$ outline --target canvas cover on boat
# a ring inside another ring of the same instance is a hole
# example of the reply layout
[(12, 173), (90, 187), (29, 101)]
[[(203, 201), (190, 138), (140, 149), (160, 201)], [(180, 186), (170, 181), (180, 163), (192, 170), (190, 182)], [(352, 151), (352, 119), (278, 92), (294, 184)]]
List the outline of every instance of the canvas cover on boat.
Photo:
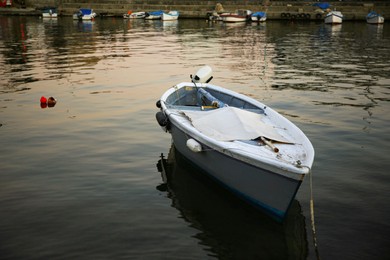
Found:
[(291, 141), (277, 132), (274, 126), (264, 123), (262, 120), (263, 115), (237, 108), (233, 107), (224, 107), (218, 109), (207, 111), (183, 111), (185, 114), (191, 121), (194, 127), (204, 134), (210, 137), (220, 141), (247, 140), (255, 139), (262, 136), (275, 141), (286, 143), (292, 143)]
[(80, 11), (83, 15), (88, 15), (92, 14), (92, 9), (89, 9), (81, 8)]

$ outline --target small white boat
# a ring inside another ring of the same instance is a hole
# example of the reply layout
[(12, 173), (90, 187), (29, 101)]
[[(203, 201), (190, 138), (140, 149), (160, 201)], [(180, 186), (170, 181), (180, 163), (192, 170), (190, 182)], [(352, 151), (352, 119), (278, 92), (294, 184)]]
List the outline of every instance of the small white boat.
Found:
[(383, 24), (384, 22), (384, 17), (381, 15), (375, 12), (376, 11), (371, 11), (371, 12), (367, 14), (366, 19), (367, 23), (372, 24)]
[(341, 12), (339, 11), (331, 11), (325, 15), (325, 23), (328, 24), (341, 24), (343, 19), (343, 16)]
[(53, 7), (54, 8), (45, 8), (42, 12), (42, 18), (57, 18), (58, 16), (57, 9)]
[(255, 22), (265, 22), (267, 18), (266, 13), (264, 12), (256, 12), (251, 15), (251, 20)]
[(97, 16), (95, 12), (93, 12), (93, 9), (81, 8), (78, 13), (73, 14), (73, 19), (76, 20), (92, 20)]
[(171, 11), (167, 13), (163, 13), (161, 17), (161, 18), (163, 21), (178, 20), (179, 14), (179, 12), (177, 11)]
[(159, 10), (161, 11), (157, 11), (147, 12), (145, 18), (147, 20), (157, 20), (161, 19), (162, 13), (163, 15), (163, 11)]
[(128, 13), (123, 15), (123, 18), (128, 19), (144, 19), (146, 16), (146, 12), (133, 12), (129, 11)]
[(222, 13), (220, 16), (224, 22), (245, 22), (249, 20), (252, 13), (250, 10), (238, 10), (237, 12), (231, 13)]
[(160, 126), (171, 134), (175, 148), (191, 162), (198, 167), (223, 186), (248, 202), (254, 205), (278, 220), (283, 220), (305, 176), (310, 172), (314, 159), (314, 150), (310, 141), (300, 129), (284, 117), (264, 104), (249, 97), (212, 84), (207, 83), (212, 79), (210, 66), (205, 66), (196, 73), (191, 82), (183, 82), (168, 89), (156, 104), (161, 110), (155, 115)]

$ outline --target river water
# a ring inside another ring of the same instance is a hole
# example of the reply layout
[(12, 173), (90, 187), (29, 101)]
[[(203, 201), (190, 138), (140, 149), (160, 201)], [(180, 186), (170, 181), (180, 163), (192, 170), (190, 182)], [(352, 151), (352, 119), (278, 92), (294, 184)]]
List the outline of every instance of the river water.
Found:
[[(369, 25), (363, 22), (346, 22), (335, 27), (313, 22), (299, 23), (268, 21), (264, 24), (210, 24), (202, 20), (181, 20), (176, 22), (148, 21), (129, 21), (118, 18), (104, 18), (91, 22), (75, 22), (69, 17), (52, 20), (43, 20), (36, 17), (0, 17), (0, 259), (316, 259), (310, 215), (310, 179), (306, 178), (284, 224), (277, 224), (204, 178), (172, 149), (170, 136), (160, 129), (155, 119), (155, 103), (166, 89), (189, 78), (201, 66), (208, 63), (214, 70), (213, 83), (250, 96), (265, 103), (287, 117), (302, 129), (313, 143), (316, 152), (312, 182), (318, 255), (323, 259), (384, 259), (390, 257), (390, 174), (390, 27)], [(158, 165), (162, 153), (169, 163), (165, 166), (172, 178), (165, 186)], [(41, 96), (57, 98), (55, 107), (42, 108), (39, 101)]]

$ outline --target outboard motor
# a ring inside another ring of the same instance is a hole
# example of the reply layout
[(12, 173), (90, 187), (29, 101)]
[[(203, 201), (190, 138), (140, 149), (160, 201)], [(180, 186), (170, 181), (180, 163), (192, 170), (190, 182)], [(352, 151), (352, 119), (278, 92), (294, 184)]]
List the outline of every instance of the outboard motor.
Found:
[(198, 104), (203, 106), (204, 105), (211, 106), (215, 108), (223, 107), (227, 105), (216, 98), (211, 94), (204, 89), (202, 88), (198, 88), (196, 84), (199, 83), (208, 83), (212, 80), (213, 76), (211, 75), (212, 73), (212, 69), (211, 67), (206, 65), (198, 70), (194, 77), (193, 78), (191, 74), (192, 83), (194, 83), (196, 88), (197, 88), (198, 98)]
[(194, 84), (197, 83), (207, 83), (211, 81), (213, 77), (211, 74), (212, 74), (212, 69), (211, 67), (206, 65), (206, 66), (203, 67), (199, 69), (196, 73), (194, 77), (190, 76)]

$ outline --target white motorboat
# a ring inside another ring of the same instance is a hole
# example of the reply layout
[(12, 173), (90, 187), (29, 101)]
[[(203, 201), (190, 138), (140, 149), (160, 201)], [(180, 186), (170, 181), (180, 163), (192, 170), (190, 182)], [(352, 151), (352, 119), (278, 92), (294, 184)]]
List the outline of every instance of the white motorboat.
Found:
[(343, 16), (341, 12), (339, 11), (331, 11), (325, 15), (325, 23), (328, 24), (341, 24), (343, 19)]
[(165, 21), (178, 20), (179, 14), (179, 12), (177, 11), (170, 11), (167, 13), (164, 12), (161, 17), (161, 20)]
[(128, 13), (123, 15), (123, 18), (128, 19), (144, 19), (146, 16), (146, 12), (133, 12), (129, 11)]
[(249, 20), (252, 13), (250, 10), (238, 10), (237, 12), (231, 13), (223, 13), (219, 16), (222, 18), (222, 21), (230, 23), (239, 22), (245, 22)]

